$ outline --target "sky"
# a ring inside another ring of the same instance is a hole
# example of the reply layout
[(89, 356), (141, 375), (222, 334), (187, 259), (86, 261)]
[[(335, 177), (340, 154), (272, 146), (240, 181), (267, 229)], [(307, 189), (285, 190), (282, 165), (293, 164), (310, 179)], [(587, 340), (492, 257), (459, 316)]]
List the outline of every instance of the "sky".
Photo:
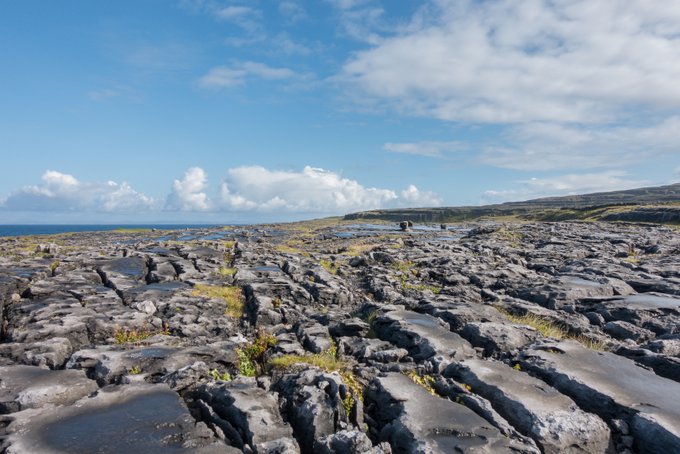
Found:
[(239, 223), (304, 219), (378, 208), (474, 205), (674, 183), (680, 181), (680, 1), (676, 0), (398, 0), (138, 0), (0, 1), (0, 223), (125, 223), (136, 222)]

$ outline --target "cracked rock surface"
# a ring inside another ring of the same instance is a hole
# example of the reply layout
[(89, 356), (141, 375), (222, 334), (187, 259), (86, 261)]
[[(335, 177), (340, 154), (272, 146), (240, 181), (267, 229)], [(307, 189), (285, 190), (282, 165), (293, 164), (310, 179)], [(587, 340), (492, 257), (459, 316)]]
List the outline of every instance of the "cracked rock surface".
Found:
[(290, 224), (197, 229), (185, 231), (114, 231), (0, 239), (0, 453), (116, 452), (277, 453), (680, 453), (680, 231), (671, 227), (617, 223), (491, 223), (443, 226), (352, 223), (336, 219)]

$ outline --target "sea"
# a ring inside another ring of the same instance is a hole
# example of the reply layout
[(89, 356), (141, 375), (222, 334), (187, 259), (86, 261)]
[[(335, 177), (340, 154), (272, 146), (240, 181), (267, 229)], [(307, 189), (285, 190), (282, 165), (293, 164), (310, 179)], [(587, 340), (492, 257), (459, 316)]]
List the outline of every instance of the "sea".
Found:
[(108, 231), (122, 229), (148, 229), (171, 230), (178, 230), (202, 228), (211, 228), (223, 226), (214, 224), (121, 224), (99, 225), (67, 225), (63, 224), (55, 225), (0, 225), (0, 237), (13, 236), (42, 235), (77, 232), (85, 232)]

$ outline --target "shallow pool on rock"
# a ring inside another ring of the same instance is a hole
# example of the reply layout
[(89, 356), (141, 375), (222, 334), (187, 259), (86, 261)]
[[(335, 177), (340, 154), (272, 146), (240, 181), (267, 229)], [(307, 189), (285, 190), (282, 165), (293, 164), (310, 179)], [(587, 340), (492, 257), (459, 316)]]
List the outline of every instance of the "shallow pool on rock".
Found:
[(195, 422), (177, 395), (165, 386), (128, 386), (100, 392), (96, 397), (83, 399), (71, 407), (59, 407), (47, 412), (31, 413), (19, 418), (10, 427), (13, 452), (58, 452), (79, 453), (179, 453), (192, 452), (183, 445), (192, 432)]

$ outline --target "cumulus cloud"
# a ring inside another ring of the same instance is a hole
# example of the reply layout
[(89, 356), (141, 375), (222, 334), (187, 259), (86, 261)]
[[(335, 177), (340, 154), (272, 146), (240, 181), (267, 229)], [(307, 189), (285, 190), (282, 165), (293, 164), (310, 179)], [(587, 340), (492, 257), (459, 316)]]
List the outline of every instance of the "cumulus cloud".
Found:
[(486, 190), (482, 198), (482, 203), (495, 203), (511, 201), (518, 201), (551, 196), (558, 196), (611, 191), (636, 188), (648, 185), (649, 181), (632, 179), (626, 171), (607, 171), (606, 172), (577, 174), (570, 174), (546, 178), (532, 178), (528, 180), (518, 181), (519, 187), (511, 189), (499, 190)]
[(409, 185), (407, 189), (401, 191), (401, 204), (406, 206), (419, 207), (440, 206), (442, 201), (434, 192), (428, 191), (421, 191), (414, 185)]
[(231, 66), (219, 66), (211, 69), (203, 76), (198, 81), (198, 85), (203, 88), (210, 89), (222, 89), (245, 84), (247, 79), (253, 77), (268, 80), (279, 80), (290, 79), (296, 76), (295, 72), (290, 69), (273, 67), (257, 62), (248, 61), (244, 62), (240, 62)]
[(106, 212), (124, 212), (145, 211), (154, 207), (154, 199), (136, 191), (126, 181), (119, 184), (113, 181), (102, 183), (93, 183), (81, 182), (71, 175), (48, 169), (43, 175), (41, 184), (28, 186), (12, 193), (6, 198), (0, 206), (5, 210), (20, 211), (83, 211)]
[(622, 107), (641, 106), (658, 109), (678, 108), (680, 101), (680, 3), (657, 0), (632, 0), (625, 2), (595, 0), (518, 2), (514, 0), (476, 1), (430, 1), (399, 34), (379, 40), (371, 49), (357, 53), (344, 67), (343, 78), (364, 97), (386, 102), (402, 110), (446, 120), (501, 123), (537, 121), (578, 122), (609, 121), (618, 117)]
[(416, 155), (430, 157), (442, 157), (445, 153), (450, 152), (463, 150), (467, 147), (459, 142), (448, 142), (426, 141), (425, 142), (407, 143), (387, 143), (382, 147), (389, 152)]
[(207, 173), (200, 167), (189, 167), (181, 178), (174, 180), (164, 204), (134, 190), (129, 184), (110, 181), (103, 183), (85, 183), (68, 174), (50, 170), (44, 173), (41, 184), (28, 186), (10, 194), (4, 199), (0, 198), (0, 209), (15, 211), (45, 211), (127, 213), (191, 212), (212, 213), (237, 212), (278, 213), (337, 214), (369, 209), (409, 206), (437, 206), (442, 201), (435, 193), (418, 189), (414, 184), (400, 191), (382, 188), (367, 187), (355, 180), (344, 178), (335, 172), (308, 166), (301, 171), (288, 171), (272, 170), (259, 166), (245, 166), (226, 170), (226, 176), (217, 187), (209, 185)]
[(192, 167), (187, 170), (181, 180), (174, 180), (172, 187), (172, 191), (167, 198), (165, 208), (166, 210), (193, 211), (207, 211), (210, 207), (210, 203), (207, 195), (204, 191), (207, 187), (207, 175), (203, 169), (199, 167)]
[(260, 166), (248, 166), (231, 169), (221, 186), (220, 203), (224, 209), (251, 211), (276, 211), (322, 213), (343, 213), (351, 211), (400, 206), (438, 205), (441, 201), (435, 194), (426, 191), (422, 192), (412, 185), (398, 195), (394, 190), (366, 187), (354, 180), (344, 178), (334, 172), (307, 166), (301, 172), (270, 170)]

